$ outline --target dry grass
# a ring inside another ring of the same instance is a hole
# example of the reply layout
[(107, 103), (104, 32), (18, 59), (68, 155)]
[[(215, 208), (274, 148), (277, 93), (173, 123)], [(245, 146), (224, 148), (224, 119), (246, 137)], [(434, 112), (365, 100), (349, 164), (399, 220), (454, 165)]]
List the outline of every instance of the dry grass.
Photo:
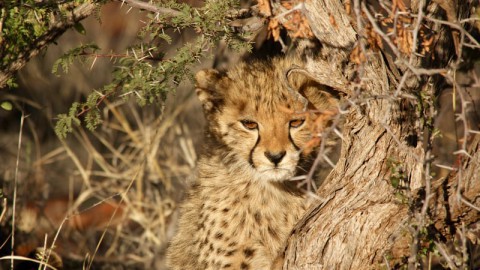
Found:
[[(181, 193), (193, 171), (196, 160), (196, 151), (187, 125), (177, 118), (191, 108), (191, 97), (176, 104), (172, 104), (165, 110), (151, 107), (139, 108), (127, 102), (108, 104), (104, 110), (104, 122), (98, 130), (91, 133), (80, 128), (66, 141), (57, 141), (57, 146), (27, 164), (31, 156), (27, 152), (25, 145), (20, 144), (22, 162), (15, 167), (20, 173), (17, 209), (12, 209), (3, 215), (2, 224), (10, 223), (17, 231), (11, 230), (12, 250), (18, 255), (4, 256), (0, 259), (21, 260), (37, 247), (45, 246), (46, 250), (53, 249), (63, 258), (66, 264), (76, 268), (81, 266), (86, 269), (135, 269), (162, 268), (162, 255), (173, 229), (176, 205)], [(27, 175), (43, 170), (46, 181), (37, 182)], [(45, 196), (40, 190), (61, 186), (60, 190), (52, 190)], [(15, 190), (17, 181), (12, 183)], [(10, 191), (7, 182), (6, 191)], [(18, 221), (13, 220), (16, 214)]]

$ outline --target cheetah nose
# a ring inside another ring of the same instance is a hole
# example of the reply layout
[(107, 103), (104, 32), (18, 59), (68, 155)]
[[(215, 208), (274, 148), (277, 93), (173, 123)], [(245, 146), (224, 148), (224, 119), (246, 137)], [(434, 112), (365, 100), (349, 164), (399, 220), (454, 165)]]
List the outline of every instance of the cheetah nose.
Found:
[(267, 158), (273, 163), (276, 165), (281, 162), (286, 153), (286, 151), (276, 152), (268, 152), (268, 151), (264, 153)]

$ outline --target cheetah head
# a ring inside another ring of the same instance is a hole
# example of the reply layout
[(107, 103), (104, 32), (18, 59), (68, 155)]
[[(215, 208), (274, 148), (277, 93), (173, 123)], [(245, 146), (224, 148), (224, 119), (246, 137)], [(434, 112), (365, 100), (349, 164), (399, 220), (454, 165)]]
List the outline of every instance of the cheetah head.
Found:
[(314, 117), (308, 112), (312, 110), (322, 111), (334, 109), (337, 105), (337, 99), (334, 94), (325, 91), (325, 87), (299, 74), (286, 79), (285, 72), (293, 63), (282, 59), (274, 59), (268, 62), (259, 62), (241, 63), (225, 74), (212, 69), (199, 71), (196, 76), (196, 92), (199, 99), (202, 103), (207, 122), (207, 137), (211, 141), (206, 146), (208, 151), (222, 151), (221, 155), (225, 164), (241, 173), (250, 173), (253, 179), (260, 181), (285, 181), (296, 175), (308, 157), (304, 149), (312, 139)]

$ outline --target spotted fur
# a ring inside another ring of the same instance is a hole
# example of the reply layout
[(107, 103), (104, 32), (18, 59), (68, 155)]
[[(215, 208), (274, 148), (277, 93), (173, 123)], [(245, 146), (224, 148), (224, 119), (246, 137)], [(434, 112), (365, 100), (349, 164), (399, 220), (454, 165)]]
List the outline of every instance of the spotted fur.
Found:
[[(289, 179), (299, 173), (304, 174), (308, 158), (302, 150), (312, 137), (311, 130), (312, 118), (303, 113), (307, 107), (325, 110), (335, 105), (335, 99), (317, 84), (300, 74), (290, 76), (287, 83), (284, 72), (293, 65), (301, 65), (300, 61), (293, 58), (282, 58), (263, 62), (241, 63), (224, 75), (212, 69), (201, 71), (196, 75), (197, 85), (196, 92), (203, 105), (207, 123), (204, 151), (198, 162), (197, 179), (181, 209), (181, 216), (178, 231), (172, 241), (167, 254), (168, 264), (172, 270), (217, 269), (248, 269), (253, 270), (270, 269), (281, 264), (277, 259), (293, 226), (305, 211), (306, 203), (304, 196)], [(310, 101), (306, 102), (304, 96)]]

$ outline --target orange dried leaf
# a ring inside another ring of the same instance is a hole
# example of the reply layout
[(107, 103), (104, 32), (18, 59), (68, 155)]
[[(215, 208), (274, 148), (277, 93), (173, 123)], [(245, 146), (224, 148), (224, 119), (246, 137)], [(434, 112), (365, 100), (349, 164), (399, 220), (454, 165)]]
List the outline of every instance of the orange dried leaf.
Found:
[(272, 12), (270, 2), (269, 0), (258, 0), (258, 6), (259, 12), (268, 17), (272, 15)]
[(313, 34), (311, 30), (307, 20), (305, 19), (303, 19), (300, 24), (298, 28), (298, 30), (295, 34), (294, 37), (309, 38), (313, 37)]
[(283, 23), (283, 26), (289, 31), (289, 35), (295, 38), (309, 38), (313, 37), (313, 34), (310, 28), (308, 21), (300, 12), (296, 11), (288, 18), (288, 20)]
[(358, 46), (356, 46), (352, 51), (349, 58), (350, 58), (350, 61), (355, 62), (353, 63), (359, 64), (360, 62), (358, 55)]
[(274, 18), (270, 20), (268, 26), (268, 31), (273, 37), (275, 41), (278, 41), (280, 38), (280, 27), (279, 23), (277, 19)]
[(432, 45), (434, 40), (434, 36), (432, 36), (428, 39), (425, 39), (422, 43), (424, 47), (428, 48)]
[(403, 1), (404, 0), (395, 0), (393, 1), (392, 10), (392, 14), (396, 14), (395, 13), (397, 9), (397, 8), (404, 12), (406, 11), (406, 6)]
[(386, 23), (387, 24), (393, 24), (394, 20), (393, 18), (389, 17), (385, 18), (382, 20), (382, 21)]
[(292, 2), (288, 1), (283, 1), (285, 2), (281, 2), (281, 5), (287, 9), (289, 10), (293, 8), (293, 6)]
[(376, 46), (381, 49), (385, 48), (383, 46), (383, 41), (380, 35), (376, 35)]

